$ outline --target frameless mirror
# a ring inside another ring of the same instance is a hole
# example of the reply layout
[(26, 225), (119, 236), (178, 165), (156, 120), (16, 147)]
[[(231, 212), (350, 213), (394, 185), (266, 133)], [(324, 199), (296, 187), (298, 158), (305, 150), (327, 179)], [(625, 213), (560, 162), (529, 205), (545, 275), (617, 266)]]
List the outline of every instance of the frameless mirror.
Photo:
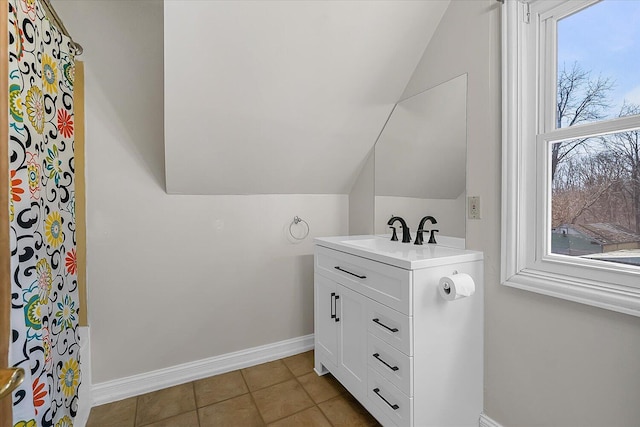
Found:
[(420, 218), (426, 215), (433, 215), (439, 223), (431, 228), (440, 230), (441, 235), (465, 238), (466, 160), (466, 125), (467, 75), (463, 74), (446, 82), (405, 99), (397, 103), (375, 145), (374, 158), (374, 229), (376, 234), (391, 233), (386, 223), (392, 215), (402, 216), (406, 221), (414, 237)]

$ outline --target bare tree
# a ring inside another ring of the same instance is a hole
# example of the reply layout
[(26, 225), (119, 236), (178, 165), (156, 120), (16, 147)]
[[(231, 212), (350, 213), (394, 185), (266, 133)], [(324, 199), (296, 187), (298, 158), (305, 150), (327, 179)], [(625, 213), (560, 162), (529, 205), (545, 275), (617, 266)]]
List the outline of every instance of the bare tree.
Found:
[[(596, 222), (609, 222), (619, 224), (640, 233), (640, 129), (565, 142), (566, 146), (564, 154), (557, 163), (553, 181), (552, 196), (552, 217), (553, 225)], [(618, 116), (640, 115), (640, 106), (625, 102), (619, 112)]]
[[(591, 72), (583, 70), (575, 61), (569, 70), (564, 65), (558, 75), (556, 125), (560, 128), (602, 119), (606, 117), (607, 111), (610, 107), (609, 95), (614, 86), (614, 82), (611, 78), (599, 76), (595, 79), (591, 77)], [(553, 180), (559, 162), (573, 154), (576, 148), (585, 143), (586, 139), (577, 139), (552, 145), (551, 176)]]
[[(633, 130), (614, 134), (605, 138), (605, 143), (609, 151), (616, 157), (616, 161), (625, 169), (625, 184), (623, 188), (630, 200), (630, 209), (633, 219), (633, 225), (636, 233), (640, 233), (640, 130)], [(640, 106), (625, 101), (619, 113), (619, 117), (634, 115), (640, 115)]]
[(593, 219), (600, 223), (603, 201), (611, 194), (613, 189), (621, 182), (622, 168), (619, 167), (616, 156), (597, 147), (603, 143), (597, 138), (590, 138), (583, 141), (583, 155), (567, 158), (559, 164), (552, 192), (553, 203), (552, 220), (554, 227), (564, 224), (572, 224)]

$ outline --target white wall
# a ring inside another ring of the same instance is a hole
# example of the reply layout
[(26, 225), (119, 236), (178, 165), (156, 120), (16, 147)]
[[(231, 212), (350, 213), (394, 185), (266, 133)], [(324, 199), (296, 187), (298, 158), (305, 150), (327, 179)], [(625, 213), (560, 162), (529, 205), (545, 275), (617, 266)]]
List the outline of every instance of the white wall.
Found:
[[(313, 333), (313, 236), (348, 234), (348, 199), (346, 195), (183, 196), (167, 195), (164, 190), (163, 157), (163, 3), (158, 1), (58, 1), (54, 4), (74, 38), (84, 46), (86, 81), (88, 269), (89, 312), (93, 385), (184, 363)], [(311, 236), (296, 246), (285, 237), (285, 229), (297, 214), (310, 224)]]
[(467, 194), (481, 196), (483, 220), (467, 220), (467, 248), (485, 251), (485, 413), (504, 426), (637, 426), (640, 419), (640, 366), (640, 318), (634, 317), (502, 286), (499, 282), (500, 264), (500, 183), (501, 172), (500, 101), (500, 3), (494, 0), (470, 1), (456, 0), (451, 3), (405, 93), (415, 93), (415, 88), (431, 86), (468, 71), (468, 163)]

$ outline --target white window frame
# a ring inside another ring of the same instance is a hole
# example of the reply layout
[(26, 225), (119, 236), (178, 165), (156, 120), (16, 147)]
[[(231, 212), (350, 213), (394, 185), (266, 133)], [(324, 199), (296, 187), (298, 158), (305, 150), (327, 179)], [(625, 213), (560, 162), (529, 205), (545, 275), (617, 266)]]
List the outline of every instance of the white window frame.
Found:
[(640, 316), (640, 268), (620, 264), (551, 254), (548, 245), (551, 237), (544, 239), (545, 233), (550, 233), (550, 181), (548, 173), (549, 156), (546, 147), (553, 142), (586, 135), (596, 135), (633, 129), (640, 127), (640, 116), (628, 117), (555, 129), (556, 77), (556, 23), (558, 19), (594, 3), (599, 0), (506, 0), (502, 12), (502, 100), (503, 104), (502, 125), (502, 233), (501, 282), (505, 285), (633, 315)]

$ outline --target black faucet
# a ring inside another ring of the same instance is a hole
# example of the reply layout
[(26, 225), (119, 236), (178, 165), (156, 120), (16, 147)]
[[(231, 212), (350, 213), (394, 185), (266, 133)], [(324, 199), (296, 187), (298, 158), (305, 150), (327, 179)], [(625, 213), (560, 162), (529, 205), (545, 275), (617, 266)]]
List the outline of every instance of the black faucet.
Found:
[[(423, 245), (423, 232), (428, 230), (424, 230), (425, 223), (428, 221), (433, 224), (437, 224), (437, 220), (431, 216), (426, 216), (421, 219), (418, 228), (414, 245)], [(440, 230), (431, 230), (431, 234), (428, 243), (436, 243), (434, 232), (438, 232)]]
[(391, 227), (394, 231), (392, 238), (394, 241), (393, 237), (396, 236), (395, 240), (397, 240), (397, 238), (394, 227), (392, 227), (393, 223), (399, 220), (402, 228), (403, 234), (402, 242), (405, 243), (410, 243), (411, 241), (410, 229), (408, 227), (404, 219), (400, 217), (396, 216), (394, 216), (388, 221), (387, 225), (391, 226)]

